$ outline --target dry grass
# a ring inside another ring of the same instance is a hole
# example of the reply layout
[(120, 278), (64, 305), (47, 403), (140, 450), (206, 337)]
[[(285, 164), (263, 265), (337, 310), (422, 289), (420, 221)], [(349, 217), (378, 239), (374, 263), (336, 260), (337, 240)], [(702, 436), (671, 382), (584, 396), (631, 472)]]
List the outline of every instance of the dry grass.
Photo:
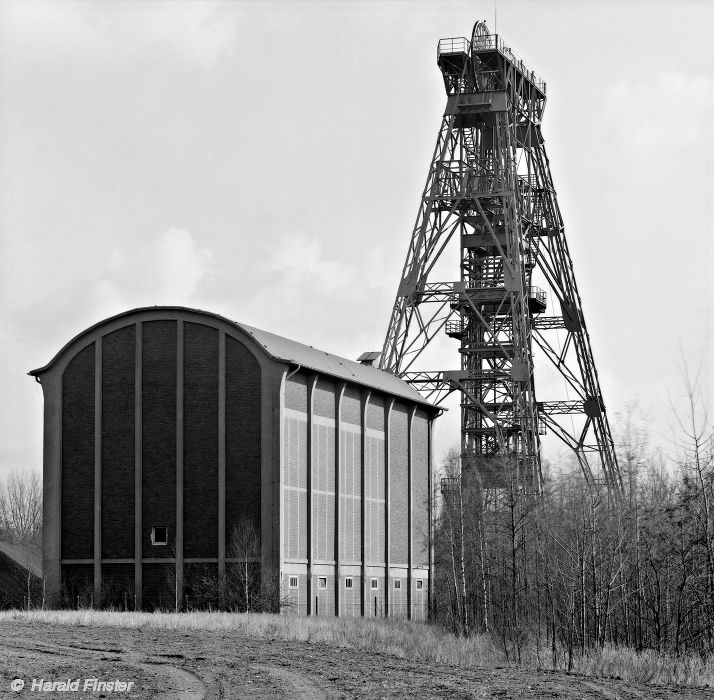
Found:
[[(241, 614), (210, 612), (164, 613), (117, 612), (88, 610), (66, 611), (0, 611), (0, 623), (8, 619), (64, 625), (229, 631), (248, 637), (301, 641), (384, 653), (422, 663), (460, 666), (464, 668), (508, 665), (502, 649), (490, 635), (478, 635), (468, 638), (458, 638), (436, 626), (415, 622), (353, 618), (310, 618), (291, 615)], [(699, 656), (673, 657), (649, 651), (638, 653), (631, 649), (606, 647), (601, 650), (592, 650), (575, 660), (574, 672), (595, 676), (617, 677), (634, 682), (667, 685), (714, 686), (714, 656), (704, 661)], [(538, 662), (534, 648), (528, 648), (522, 658), (524, 666), (535, 668), (544, 665), (544, 659)]]
[(638, 653), (632, 648), (613, 647), (607, 646), (601, 650), (591, 650), (577, 660), (575, 670), (580, 673), (597, 676), (618, 676), (629, 681), (656, 685), (701, 686), (714, 686), (714, 655), (704, 659), (699, 655), (691, 654), (676, 657), (647, 650)]
[(4, 620), (19, 620), (68, 625), (107, 626), (165, 629), (186, 629), (236, 632), (247, 637), (302, 641), (381, 652), (404, 658), (432, 663), (451, 664), (465, 667), (491, 665), (498, 654), (488, 636), (481, 635), (466, 639), (459, 639), (436, 627), (416, 622), (372, 620), (360, 618), (310, 618), (291, 615), (239, 614), (212, 612), (165, 613), (111, 612), (88, 610), (66, 611), (38, 611), (0, 611), (0, 623)]

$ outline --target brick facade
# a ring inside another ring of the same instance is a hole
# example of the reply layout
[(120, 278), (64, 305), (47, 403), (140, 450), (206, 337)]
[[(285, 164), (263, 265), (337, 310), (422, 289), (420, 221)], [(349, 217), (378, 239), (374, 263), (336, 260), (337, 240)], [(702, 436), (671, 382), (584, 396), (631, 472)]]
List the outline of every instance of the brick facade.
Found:
[[(42, 383), (45, 396), (45, 538), (44, 557), (49, 601), (151, 609), (193, 605), (207, 580), (220, 581), (241, 562), (232, 537), (236, 529), (254, 523), (261, 544), (248, 563), (280, 581), (284, 598), (295, 612), (324, 615), (388, 614), (390, 607), (417, 618), (426, 615), (427, 596), (408, 595), (409, 585), (429, 579), (430, 424), (436, 411), (393, 377), (210, 314), (172, 306), (131, 311), (98, 324), (73, 340), (46, 367), (32, 372)], [(405, 581), (394, 595), (391, 567), (403, 567)], [(379, 579), (378, 589), (370, 589), (371, 578)], [(420, 526), (409, 531), (410, 518)]]

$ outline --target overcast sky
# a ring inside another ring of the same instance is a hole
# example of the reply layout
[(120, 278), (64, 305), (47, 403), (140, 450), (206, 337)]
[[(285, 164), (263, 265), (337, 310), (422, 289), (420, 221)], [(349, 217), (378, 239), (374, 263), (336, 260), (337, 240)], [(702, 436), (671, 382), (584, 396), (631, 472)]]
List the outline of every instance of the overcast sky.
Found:
[[(445, 102), (444, 89), (435, 61), (438, 38), (469, 35), (474, 20), (485, 18), (493, 29), (493, 1), (485, 2), (11, 2), (0, 2), (0, 381), (0, 476), (11, 467), (41, 468), (42, 391), (27, 372), (46, 363), (75, 334), (103, 318), (140, 305), (172, 304), (203, 308), (350, 358), (381, 347)], [(681, 361), (706, 368), (712, 362), (714, 142), (714, 2), (690, 2), (509, 2), (498, 0), (497, 31), (549, 85), (543, 130), (608, 412), (617, 432), (619, 414), (632, 401), (650, 419), (652, 445), (668, 448), (669, 400), (681, 401)], [(437, 457), (459, 439), (456, 409), (437, 428)], [(456, 352), (439, 369), (459, 366)]]

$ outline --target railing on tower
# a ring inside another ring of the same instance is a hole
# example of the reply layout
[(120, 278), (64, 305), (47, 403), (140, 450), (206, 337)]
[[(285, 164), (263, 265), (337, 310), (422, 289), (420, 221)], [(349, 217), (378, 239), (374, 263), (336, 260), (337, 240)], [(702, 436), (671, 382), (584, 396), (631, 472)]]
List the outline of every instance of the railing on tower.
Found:
[(547, 84), (533, 71), (529, 69), (522, 59), (496, 34), (492, 34), (479, 37), (472, 42), (464, 37), (445, 38), (440, 40), (437, 47), (437, 61), (441, 56), (463, 54), (472, 55), (470, 54), (486, 51), (497, 51), (508, 60), (531, 82), (545, 95)]

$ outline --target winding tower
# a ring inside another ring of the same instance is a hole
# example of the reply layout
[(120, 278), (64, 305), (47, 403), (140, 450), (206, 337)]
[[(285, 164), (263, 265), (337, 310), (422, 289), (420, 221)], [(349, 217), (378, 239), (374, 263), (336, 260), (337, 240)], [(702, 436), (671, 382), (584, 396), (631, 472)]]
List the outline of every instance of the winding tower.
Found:
[[(498, 34), (491, 34), (484, 22), (477, 22), (470, 37), (440, 39), (436, 56), (448, 98), (381, 355), (380, 367), (412, 383), (426, 397), (438, 405), (453, 391), (461, 394), (461, 469), (476, 474), (483, 488), (503, 488), (511, 484), (537, 492), (541, 483), (541, 436), (549, 429), (573, 450), (589, 485), (603, 483), (611, 493), (619, 494), (621, 483), (615, 452), (541, 129), (547, 85), (516, 56)], [(420, 369), (427, 346), (444, 333), (459, 343), (459, 368), (433, 371)], [(548, 375), (544, 387), (564, 386), (564, 395), (537, 401), (535, 393), (533, 347), (540, 349), (538, 375)], [(445, 267), (458, 259), (461, 268), (455, 281), (437, 281), (435, 271)]]

